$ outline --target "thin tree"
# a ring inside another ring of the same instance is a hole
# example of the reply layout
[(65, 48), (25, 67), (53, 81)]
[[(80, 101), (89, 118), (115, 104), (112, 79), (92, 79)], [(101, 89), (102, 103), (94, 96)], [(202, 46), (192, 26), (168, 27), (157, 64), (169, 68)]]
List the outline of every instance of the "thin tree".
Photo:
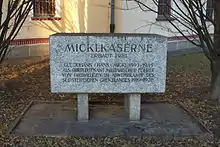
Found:
[(32, 0), (0, 0), (0, 62), (1, 64), (4, 59), (8, 51), (11, 41), (14, 40), (17, 35), (22, 27), (32, 7)]
[[(193, 44), (203, 49), (204, 54), (208, 58), (210, 62), (211, 72), (212, 73), (211, 78), (211, 88), (212, 98), (220, 101), (220, 0), (212, 0), (213, 4), (213, 10), (208, 12), (212, 15), (207, 15), (206, 6), (208, 0), (172, 0), (172, 5), (168, 2), (164, 4), (173, 12), (168, 15), (166, 13), (162, 13), (163, 16), (185, 39), (189, 41)], [(158, 8), (159, 4), (159, 0), (149, 0), (145, 1), (141, 0), (126, 0), (129, 1), (135, 1), (139, 7), (143, 11), (150, 11), (158, 13), (158, 9), (149, 6), (147, 2), (153, 2)], [(214, 26), (214, 35), (210, 33), (209, 27)], [(192, 33), (199, 38), (193, 37), (195, 38), (188, 37), (188, 33)], [(187, 31), (183, 31), (183, 26)]]

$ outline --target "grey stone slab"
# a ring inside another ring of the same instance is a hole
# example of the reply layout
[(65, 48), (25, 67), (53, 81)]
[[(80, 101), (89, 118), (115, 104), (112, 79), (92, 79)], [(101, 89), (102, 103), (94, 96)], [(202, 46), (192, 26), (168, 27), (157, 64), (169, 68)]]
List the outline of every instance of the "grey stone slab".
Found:
[[(181, 115), (175, 115), (178, 114), (183, 113), (182, 109), (179, 108), (171, 104), (167, 104), (165, 105), (161, 103), (161, 104), (152, 105), (148, 105), (148, 107), (142, 107), (142, 110), (141, 111), (145, 113), (140, 113), (143, 115), (140, 117), (145, 118), (152, 119), (152, 115), (153, 117), (153, 119), (157, 121), (161, 121), (172, 120), (176, 121), (183, 120), (185, 116), (186, 118), (187, 116), (188, 115), (184, 115), (184, 117)], [(175, 111), (175, 112), (172, 111), (176, 110)], [(164, 117), (161, 117), (162, 116)]]
[[(64, 115), (74, 115), (75, 117), (75, 113), (72, 112), (75, 112), (71, 110), (75, 109), (72, 107), (70, 107), (74, 105), (70, 103), (57, 104), (51, 103), (49, 108), (48, 105), (48, 104), (43, 103), (41, 104), (34, 105), (33, 104), (32, 109), (31, 109), (26, 113), (25, 118), (27, 119), (33, 116), (35, 116), (37, 118), (59, 118), (63, 116)], [(66, 111), (66, 110), (70, 110), (70, 111)], [(47, 109), (47, 111), (44, 110)]]
[(58, 111), (56, 116), (58, 116), (53, 119), (60, 119), (66, 121), (76, 121), (76, 115), (77, 117), (76, 111), (75, 111), (72, 109), (67, 110), (63, 109), (59, 110), (61, 111)]
[(89, 101), (88, 94), (77, 94), (77, 120), (80, 121), (88, 121), (89, 117)]
[(128, 117), (130, 121), (138, 121), (140, 120), (141, 106), (141, 94), (125, 94), (124, 102), (125, 110), (127, 113)]
[(135, 93), (158, 92), (165, 92), (166, 71), (167, 51), (167, 38), (159, 35), (141, 34), (79, 34), (75, 33), (73, 34), (59, 34), (50, 36), (50, 56), (51, 92), (56, 93), (62, 92), (69, 93)]
[(27, 118), (27, 119), (32, 117), (35, 116), (37, 118), (41, 118), (56, 117), (54, 116), (58, 114), (58, 110), (50, 109), (52, 111), (45, 111), (45, 109), (38, 110), (34, 109), (31, 109), (31, 110), (27, 112), (25, 117)]
[[(139, 136), (143, 135), (145, 136), (150, 135), (159, 136), (157, 135), (168, 136), (188, 136), (203, 135), (204, 133), (194, 120), (184, 111), (180, 108), (171, 104), (142, 104), (141, 109), (141, 117), (140, 121), (130, 122), (126, 117), (126, 113), (123, 114), (124, 106), (112, 105), (108, 105), (104, 106), (94, 105), (90, 107), (91, 111), (91, 117), (88, 122), (81, 122), (77, 121), (76, 111), (74, 111), (71, 109), (65, 109), (57, 108), (60, 112), (52, 117), (44, 118), (46, 117), (35, 117), (35, 115), (30, 116), (24, 115), (24, 117), (14, 130), (13, 134), (21, 136), (43, 135), (54, 136), (65, 136), (69, 135), (78, 136), (119, 136), (121, 135), (126, 136)], [(47, 107), (43, 107), (43, 111), (49, 114), (53, 109), (49, 108), (55, 106), (46, 103)], [(33, 107), (38, 107), (35, 105), (46, 105), (44, 104), (36, 104), (28, 110), (31, 111)], [(63, 103), (59, 105), (55, 105), (58, 107), (63, 107)], [(66, 105), (71, 108), (77, 106), (71, 105)]]
[(68, 121), (64, 121), (63, 119), (45, 119), (40, 121), (42, 122), (37, 126), (34, 127), (34, 130), (35, 134), (38, 134), (51, 136), (52, 134), (52, 136), (59, 135), (57, 136), (65, 135), (67, 132)]
[[(126, 115), (124, 111), (123, 107), (119, 107), (118, 105), (107, 105), (105, 106), (91, 106), (90, 109), (90, 118), (91, 116), (90, 120), (93, 119), (98, 119), (105, 120), (105, 122), (107, 122), (111, 120), (112, 121), (118, 121), (116, 120), (120, 121), (127, 120), (124, 116)], [(108, 109), (108, 111), (105, 110)]]
[(103, 122), (101, 121), (95, 120), (97, 121), (92, 121), (88, 124), (79, 124), (73, 123), (69, 124), (71, 125), (69, 129), (68, 130), (68, 135), (79, 136), (91, 136), (95, 137), (100, 136), (116, 136), (123, 135), (123, 133), (122, 128), (125, 126), (115, 126), (111, 124), (103, 124)]
[(16, 128), (13, 133), (20, 136), (31, 136), (36, 134), (35, 131), (35, 126), (37, 126), (41, 123), (41, 119), (35, 119), (32, 117), (33, 118), (22, 119), (19, 124)]
[(40, 111), (38, 110), (44, 110), (45, 108), (53, 110), (61, 109), (65, 108), (65, 105), (66, 107), (69, 103), (68, 109), (69, 108), (71, 107), (69, 106), (73, 104), (68, 102), (63, 102), (62, 104), (58, 103), (50, 103), (51, 108), (50, 106), (49, 108), (47, 103), (42, 103), (39, 105), (34, 105), (33, 104), (32, 109)]

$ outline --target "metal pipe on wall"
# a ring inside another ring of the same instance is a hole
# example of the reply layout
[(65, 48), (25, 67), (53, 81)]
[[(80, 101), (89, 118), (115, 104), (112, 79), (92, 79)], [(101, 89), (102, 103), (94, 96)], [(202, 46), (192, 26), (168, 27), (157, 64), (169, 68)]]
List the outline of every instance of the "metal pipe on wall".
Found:
[(111, 0), (111, 16), (110, 29), (110, 33), (114, 33), (115, 29), (115, 0)]

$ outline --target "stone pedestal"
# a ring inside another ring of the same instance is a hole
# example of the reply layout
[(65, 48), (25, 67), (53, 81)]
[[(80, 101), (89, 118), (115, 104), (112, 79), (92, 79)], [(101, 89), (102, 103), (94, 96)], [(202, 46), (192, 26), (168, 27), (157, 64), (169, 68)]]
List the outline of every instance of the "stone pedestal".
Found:
[(140, 120), (141, 104), (141, 94), (125, 94), (124, 97), (124, 107), (126, 114), (127, 114), (130, 121), (138, 121)]
[(77, 94), (77, 120), (80, 121), (88, 121), (89, 117), (89, 107), (88, 94)]

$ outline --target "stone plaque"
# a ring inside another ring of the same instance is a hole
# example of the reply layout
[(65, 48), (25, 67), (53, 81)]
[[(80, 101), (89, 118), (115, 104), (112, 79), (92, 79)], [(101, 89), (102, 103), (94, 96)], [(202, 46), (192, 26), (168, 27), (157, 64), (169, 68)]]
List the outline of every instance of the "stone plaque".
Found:
[(56, 34), (50, 36), (50, 63), (51, 85), (51, 92), (56, 93), (60, 92), (67, 93), (138, 93), (161, 92), (165, 92), (166, 71), (167, 49), (167, 38), (162, 36), (150, 34), (97, 34), (99, 33), (91, 34), (82, 34), (72, 33), (70, 34)]

